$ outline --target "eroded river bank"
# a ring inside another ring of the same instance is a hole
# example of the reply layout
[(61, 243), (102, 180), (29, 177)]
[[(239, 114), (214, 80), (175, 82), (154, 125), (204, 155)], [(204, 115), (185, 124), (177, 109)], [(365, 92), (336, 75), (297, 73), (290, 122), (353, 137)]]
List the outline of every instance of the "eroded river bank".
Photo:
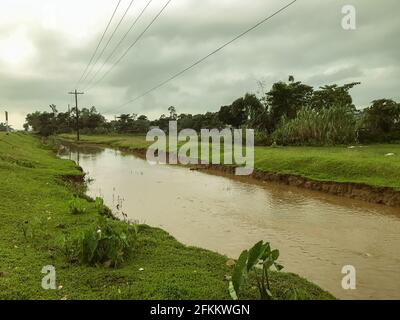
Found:
[[(284, 185), (247, 178), (234, 178), (230, 175), (191, 171), (187, 168), (174, 166), (151, 166), (144, 160), (133, 155), (110, 149), (80, 147), (68, 150), (62, 157), (78, 162), (90, 179), (88, 194), (92, 196), (102, 196), (108, 206), (120, 214), (125, 213), (130, 219), (165, 229), (183, 243), (213, 250), (235, 258), (242, 251), (263, 238), (281, 251), (282, 263), (287, 271), (296, 273), (316, 283), (340, 298), (367, 298), (388, 299), (400, 298), (400, 257), (400, 210), (380, 205), (374, 205), (352, 199), (342, 198)], [(341, 270), (344, 265), (353, 265), (357, 271), (357, 290), (344, 291), (341, 286)]]

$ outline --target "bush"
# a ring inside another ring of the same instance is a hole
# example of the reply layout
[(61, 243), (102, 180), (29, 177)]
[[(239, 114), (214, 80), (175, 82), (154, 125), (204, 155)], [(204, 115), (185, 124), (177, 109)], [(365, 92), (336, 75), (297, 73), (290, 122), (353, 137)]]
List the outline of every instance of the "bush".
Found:
[(386, 99), (372, 101), (372, 106), (363, 110), (362, 112), (361, 123), (358, 135), (360, 142), (364, 143), (373, 142), (391, 142), (400, 141), (400, 104), (392, 100)]
[(250, 272), (255, 273), (257, 280), (257, 285), (261, 301), (262, 300), (269, 300), (273, 299), (273, 295), (271, 291), (270, 278), (269, 274), (273, 266), (278, 272), (284, 268), (277, 261), (280, 254), (278, 249), (272, 250), (269, 243), (264, 243), (264, 241), (260, 241), (249, 250), (243, 251), (236, 263), (229, 285), (229, 291), (233, 300), (238, 300), (238, 295), (242, 286), (247, 282)]
[(76, 197), (70, 201), (69, 202), (70, 213), (74, 215), (82, 214), (86, 213), (87, 209), (86, 207), (87, 203), (85, 200)]
[(338, 106), (330, 108), (324, 108), (320, 110), (316, 110), (308, 108), (304, 108), (299, 111), (296, 118), (289, 120), (284, 118), (280, 126), (273, 134), (273, 138), (279, 145), (324, 145), (347, 144), (356, 142), (356, 119), (354, 111), (345, 106)]
[(105, 205), (104, 206), (104, 201), (102, 198), (98, 197), (96, 197), (95, 202), (95, 206), (98, 214), (102, 215), (100, 216), (104, 216), (108, 217), (113, 218), (113, 215), (111, 210)]
[(89, 228), (78, 237), (71, 240), (64, 240), (64, 252), (67, 258), (71, 262), (77, 262), (88, 265), (93, 266), (100, 264), (112, 267), (116, 267), (125, 261), (133, 251), (137, 236), (138, 230), (138, 226), (125, 223), (102, 217), (97, 224)]
[(258, 131), (258, 130), (255, 132), (254, 143), (257, 146), (268, 146), (272, 144), (272, 140), (270, 135), (267, 133), (263, 131)]

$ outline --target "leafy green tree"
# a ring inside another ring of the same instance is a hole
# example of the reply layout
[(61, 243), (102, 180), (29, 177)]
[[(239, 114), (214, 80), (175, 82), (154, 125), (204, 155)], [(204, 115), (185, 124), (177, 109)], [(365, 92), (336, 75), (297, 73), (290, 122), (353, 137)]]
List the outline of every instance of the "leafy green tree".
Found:
[(346, 106), (351, 109), (355, 110), (355, 107), (353, 103), (352, 98), (349, 92), (355, 86), (360, 84), (360, 82), (353, 82), (342, 86), (338, 86), (337, 84), (321, 86), (319, 90), (314, 91), (311, 101), (311, 107), (316, 110), (320, 110), (323, 108), (329, 108), (337, 106)]
[(249, 128), (255, 129), (263, 126), (263, 124), (264, 118), (261, 116), (265, 114), (265, 109), (266, 109), (262, 103), (257, 97), (256, 95), (252, 94), (246, 94), (244, 98), (244, 104), (246, 105), (247, 111), (247, 124)]
[(231, 110), (231, 106), (222, 106), (219, 111), (218, 113), (218, 117), (221, 122), (227, 125), (231, 125), (234, 122), (233, 117)]
[(148, 121), (148, 117), (145, 115), (140, 115), (137, 119), (137, 120), (144, 121)]
[(168, 108), (168, 110), (170, 114), (170, 120), (177, 120), (177, 116), (178, 118), (176, 108), (173, 106), (172, 106)]
[(96, 129), (104, 127), (106, 120), (103, 115), (97, 112), (96, 108), (94, 106), (89, 109), (85, 108), (82, 109), (80, 113), (80, 125), (81, 129), (85, 129), (90, 132), (94, 133)]
[(372, 141), (377, 142), (400, 140), (400, 104), (390, 99), (381, 99), (373, 101), (371, 106), (363, 111), (363, 118), (360, 133), (360, 139), (364, 142)]
[(133, 133), (141, 134), (145, 134), (149, 131), (151, 123), (147, 118), (148, 117), (141, 115), (143, 116), (138, 117), (138, 118), (135, 122), (134, 120), (133, 129)]
[(38, 132), (39, 130), (40, 125), (39, 116), (41, 113), (38, 111), (35, 112), (30, 114), (29, 113), (26, 117), (26, 125), (31, 128), (34, 132)]
[(269, 116), (270, 120), (269, 127), (269, 132), (274, 130), (284, 116), (289, 119), (295, 118), (298, 111), (304, 106), (309, 105), (313, 94), (313, 88), (300, 82), (292, 82), (288, 84), (284, 82), (278, 82), (273, 85), (271, 90), (267, 94), (267, 102), (269, 109)]
[(221, 122), (227, 125), (229, 125), (235, 128), (238, 128), (245, 124), (247, 124), (251, 126), (256, 123), (259, 114), (264, 111), (264, 107), (260, 100), (258, 99), (256, 95), (247, 93), (245, 96), (240, 98), (236, 100), (229, 106), (222, 106), (218, 114), (218, 117)]
[(132, 132), (134, 122), (137, 115), (133, 114), (122, 114), (118, 117), (117, 118), (118, 120), (116, 126), (117, 131), (121, 133), (125, 133)]

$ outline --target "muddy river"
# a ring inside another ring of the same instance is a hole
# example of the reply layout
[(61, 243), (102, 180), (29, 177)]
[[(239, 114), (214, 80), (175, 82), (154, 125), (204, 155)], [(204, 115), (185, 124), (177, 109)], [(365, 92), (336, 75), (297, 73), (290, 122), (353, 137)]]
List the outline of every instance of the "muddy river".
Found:
[[(136, 156), (111, 149), (81, 147), (77, 149), (70, 149), (61, 157), (78, 162), (90, 178), (88, 194), (94, 197), (101, 196), (117, 214), (126, 213), (130, 219), (166, 230), (183, 243), (208, 249), (236, 258), (241, 252), (260, 240), (266, 240), (281, 251), (281, 262), (287, 272), (294, 272), (314, 282), (341, 299), (400, 299), (400, 210), (380, 205), (376, 205), (273, 183), (264, 183), (247, 178), (239, 178), (201, 171), (192, 171), (184, 167), (162, 165), (152, 166)], [(344, 265), (353, 265), (356, 269), (356, 290), (343, 290), (341, 284), (343, 276), (341, 272)]]

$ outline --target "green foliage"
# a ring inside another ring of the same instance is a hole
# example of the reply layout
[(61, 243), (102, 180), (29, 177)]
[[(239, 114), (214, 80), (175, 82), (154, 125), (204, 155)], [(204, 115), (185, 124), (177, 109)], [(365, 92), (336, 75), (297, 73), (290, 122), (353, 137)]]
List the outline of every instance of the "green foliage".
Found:
[(21, 229), (25, 239), (26, 241), (28, 238), (30, 228), (29, 221), (24, 221), (21, 225)]
[[(56, 105), (50, 105), (51, 112), (36, 112), (26, 115), (26, 122), (24, 126), (25, 130), (31, 129), (35, 132), (46, 137), (60, 133), (66, 133), (71, 132), (76, 129), (76, 111), (74, 107), (70, 112), (58, 112)], [(79, 113), (79, 127), (82, 131), (87, 133), (92, 132), (92, 133), (106, 126), (106, 119), (101, 114), (97, 112), (96, 107), (89, 108), (91, 109), (83, 108)]]
[[(228, 126), (236, 128), (247, 128), (254, 129), (257, 133), (255, 141), (257, 145), (269, 145), (273, 142), (270, 138), (273, 133), (277, 138), (277, 142), (289, 145), (313, 145), (353, 143), (358, 136), (358, 142), (388, 142), (400, 140), (400, 112), (399, 104), (391, 100), (383, 99), (374, 101), (371, 107), (361, 112), (362, 116), (357, 126), (354, 118), (360, 111), (356, 110), (350, 92), (360, 82), (353, 82), (342, 85), (332, 84), (322, 86), (316, 89), (299, 81), (295, 82), (294, 76), (289, 76), (288, 82), (281, 81), (274, 83), (268, 92), (261, 81), (259, 96), (249, 93), (235, 100), (231, 104), (221, 107), (218, 112), (208, 112), (204, 114), (178, 114), (176, 107), (169, 107), (167, 115), (163, 114), (157, 119), (151, 122), (145, 115), (129, 114), (121, 114), (112, 121), (107, 121), (104, 116), (97, 112), (96, 108), (83, 108), (80, 112), (79, 128), (82, 134), (108, 134), (112, 133), (129, 134), (145, 134), (153, 127), (158, 127), (166, 133), (169, 128), (169, 121), (178, 121), (178, 130), (187, 129), (192, 129), (198, 132), (202, 129), (222, 129)], [(30, 128), (41, 135), (46, 136), (63, 133), (70, 133), (76, 129), (76, 109), (63, 113), (58, 111), (56, 105), (50, 105), (51, 112), (36, 112), (28, 115), (24, 126), (26, 130)], [(0, 131), (4, 129), (4, 125), (0, 124)], [(343, 115), (339, 114), (340, 110), (344, 111)], [(354, 130), (350, 130), (350, 126), (354, 126)], [(296, 133), (302, 134), (296, 138)]]
[(134, 250), (134, 246), (136, 242), (138, 230), (137, 225), (122, 224), (111, 219), (102, 217), (98, 220), (97, 224), (86, 229), (79, 237), (69, 240), (64, 240), (64, 251), (69, 261), (77, 261), (82, 264), (92, 265), (105, 264), (116, 267), (125, 261)]
[(281, 81), (273, 84), (272, 88), (267, 93), (264, 84), (260, 81), (260, 98), (252, 94), (246, 94), (245, 97), (237, 99), (230, 105), (221, 107), (218, 115), (223, 124), (235, 127), (245, 126), (267, 134), (271, 134), (283, 120), (289, 121), (296, 118), (299, 111), (305, 108), (309, 108), (316, 111), (333, 108), (338, 105), (346, 107), (350, 110), (355, 111), (351, 96), (349, 93), (350, 89), (359, 84), (355, 82), (339, 86), (335, 84), (323, 86), (316, 90), (311, 86), (299, 82), (295, 82), (292, 75), (287, 83)]
[[(242, 286), (246, 283), (250, 272), (254, 272), (256, 275), (257, 283), (260, 299), (265, 300), (273, 299), (273, 295), (271, 291), (269, 272), (273, 266), (277, 271), (281, 271), (284, 267), (277, 262), (279, 255), (279, 250), (271, 250), (270, 244), (261, 241), (256, 244), (248, 251), (246, 250), (242, 252), (235, 266), (229, 285), (229, 291), (232, 299), (237, 300)], [(259, 266), (261, 270), (257, 270)]]
[(310, 108), (302, 108), (294, 119), (284, 118), (281, 124), (273, 135), (274, 140), (281, 145), (328, 145), (356, 143), (356, 118), (354, 112), (346, 106), (338, 106), (322, 109), (318, 111)]
[(292, 82), (288, 84), (283, 82), (280, 82), (273, 84), (272, 88), (266, 95), (266, 99), (269, 110), (270, 126), (269, 131), (272, 132), (283, 117), (284, 118), (293, 119), (301, 108), (308, 105), (312, 98), (313, 88), (300, 82)]
[(254, 143), (257, 146), (268, 146), (272, 144), (272, 139), (271, 135), (264, 131), (257, 130), (256, 132), (255, 130)]
[(246, 123), (252, 125), (256, 123), (259, 115), (264, 109), (263, 105), (257, 97), (253, 94), (246, 94), (245, 96), (236, 100), (229, 106), (222, 106), (219, 112), (218, 116), (221, 122), (227, 125), (229, 125), (235, 128), (238, 128)]
[(383, 142), (400, 141), (400, 104), (392, 100), (383, 99), (373, 101), (371, 106), (363, 111), (362, 115), (361, 126), (359, 134), (360, 141), (365, 142)]
[(87, 202), (84, 200), (77, 197), (74, 197), (73, 199), (69, 201), (69, 205), (70, 213), (74, 215), (76, 215), (83, 214), (87, 212)]
[[(68, 208), (68, 203), (73, 197), (72, 189), (59, 182), (61, 176), (80, 175), (73, 162), (59, 159), (31, 135), (19, 133), (7, 134), (0, 132), (0, 176), (4, 177), (0, 185), (0, 191), (3, 196), (0, 202), (0, 246), (1, 250), (0, 269), (0, 300), (24, 299), (29, 300), (86, 300), (147, 299), (166, 300), (177, 299), (200, 300), (209, 299), (216, 300), (229, 299), (226, 282), (223, 277), (232, 270), (226, 265), (227, 258), (217, 253), (202, 249), (183, 245), (163, 230), (146, 226), (140, 226), (140, 233), (135, 244), (135, 252), (132, 258), (112, 269), (103, 267), (95, 268), (86, 264), (66, 263), (66, 258), (61, 249), (62, 238), (75, 239), (86, 230), (97, 226), (97, 215), (93, 203), (88, 202), (88, 213), (81, 215), (71, 215)], [(273, 295), (280, 299), (287, 299), (287, 292), (293, 285), (306, 291), (309, 299), (333, 299), (332, 295), (297, 275), (282, 273), (272, 273), (270, 278), (272, 287), (277, 289)], [(51, 264), (57, 268), (57, 285), (64, 287), (58, 290), (45, 290), (41, 289), (42, 267)], [(116, 143), (128, 147), (134, 145), (142, 147), (146, 144), (144, 137), (125, 136), (123, 142), (121, 137), (108, 136), (98, 137), (94, 141), (103, 144), (112, 140)], [(257, 293), (250, 290), (241, 292), (241, 298), (250, 299), (256, 298)], [(16, 165), (15, 160), (35, 163), (34, 169)], [(26, 239), (22, 227), (28, 219), (30, 227), (26, 231)], [(84, 140), (96, 138), (92, 136), (82, 136)], [(124, 224), (116, 220), (115, 224)], [(121, 230), (127, 228), (121, 225)]]
[(99, 215), (104, 216), (112, 218), (113, 216), (112, 211), (104, 204), (104, 200), (102, 198), (98, 197), (96, 197), (95, 202), (95, 207)]
[(351, 95), (349, 93), (350, 89), (361, 83), (359, 82), (352, 82), (354, 83), (345, 84), (339, 87), (337, 84), (321, 86), (319, 90), (315, 90), (309, 105), (312, 109), (319, 110), (325, 108), (329, 108), (334, 107), (339, 105), (348, 107), (350, 109), (355, 109), (352, 99)]

